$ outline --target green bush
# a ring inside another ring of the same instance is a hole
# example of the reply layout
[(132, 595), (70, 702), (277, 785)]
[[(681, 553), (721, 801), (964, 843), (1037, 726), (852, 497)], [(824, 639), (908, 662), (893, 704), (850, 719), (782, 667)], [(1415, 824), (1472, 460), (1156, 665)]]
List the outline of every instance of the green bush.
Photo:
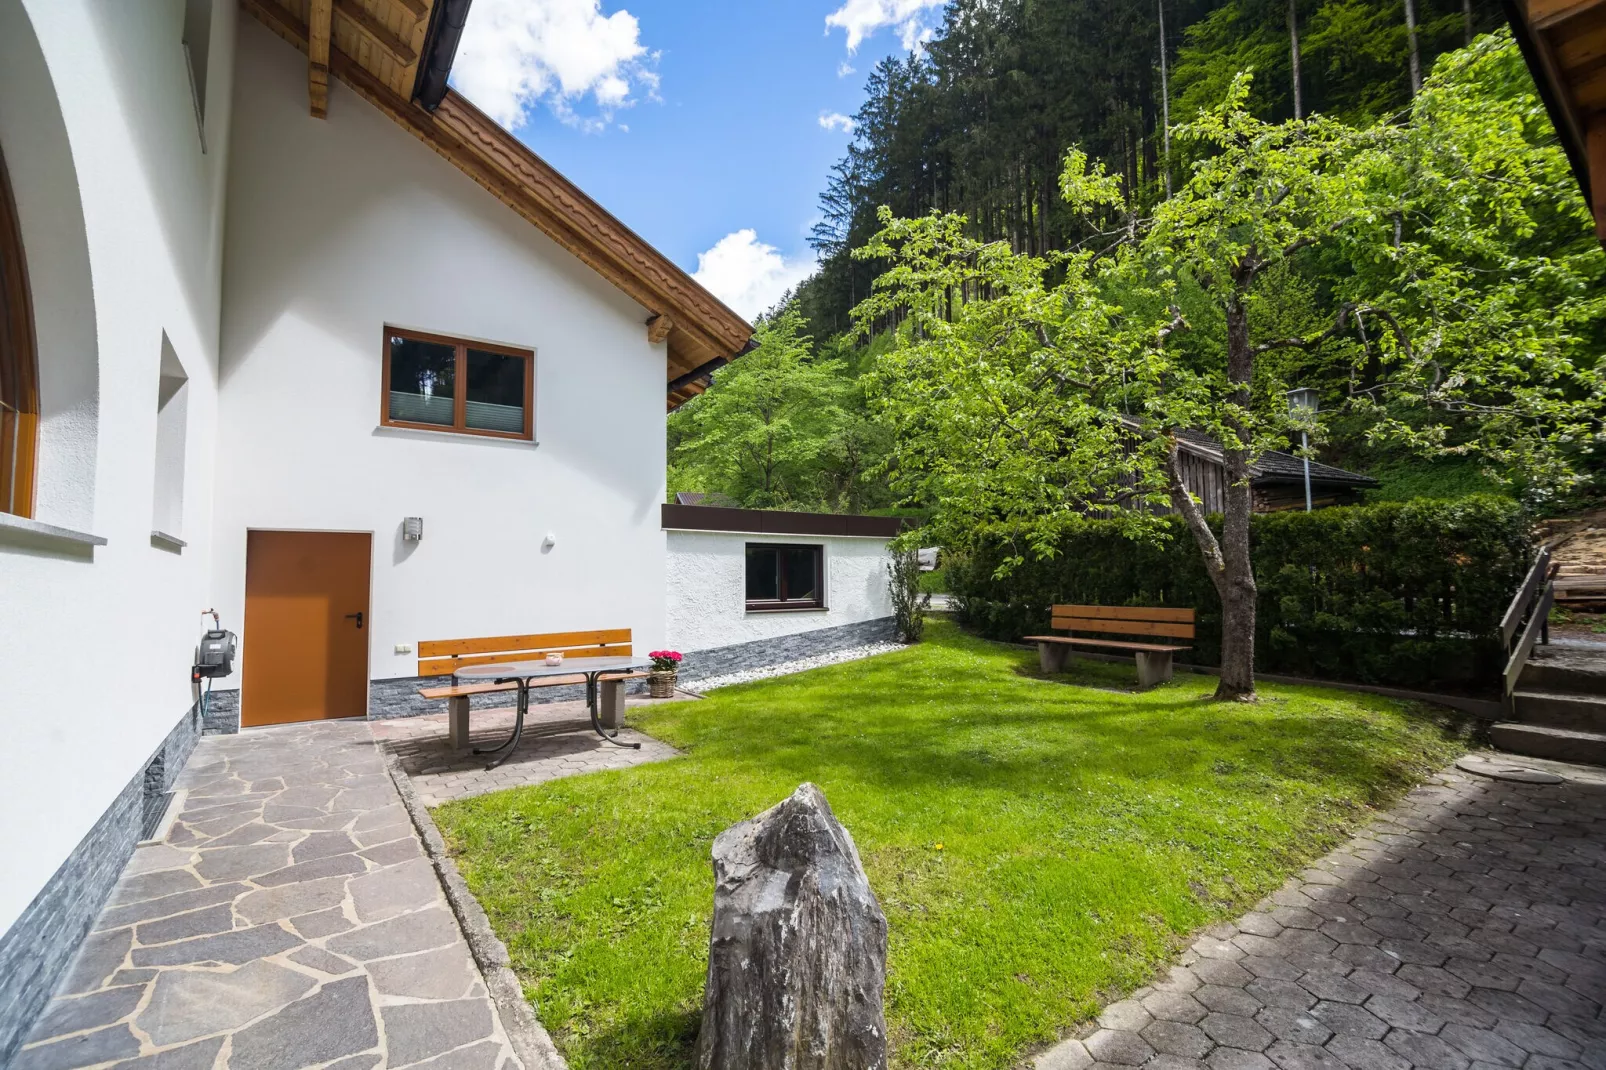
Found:
[[(1423, 500), (1254, 516), (1251, 543), (1259, 593), (1256, 666), (1260, 671), (1399, 686), (1486, 688), (1497, 682), (1503, 661), (1497, 623), (1531, 558), (1529, 528), (1516, 502), (1492, 495), (1452, 500)], [(1195, 648), (1181, 660), (1206, 665), (1219, 664), (1220, 607), (1195, 543), (1179, 517), (1166, 519), (1168, 537), (1157, 543), (1133, 542), (1108, 521), (1087, 520), (1064, 538), (1054, 559), (1037, 559), (1003, 527), (983, 533), (968, 554), (949, 556), (946, 571), (959, 619), (990, 638), (1010, 640), (1049, 629), (1049, 607), (1056, 603), (1190, 607), (1198, 610)], [(1001, 560), (1017, 553), (1026, 559), (1006, 576), (995, 575)]]

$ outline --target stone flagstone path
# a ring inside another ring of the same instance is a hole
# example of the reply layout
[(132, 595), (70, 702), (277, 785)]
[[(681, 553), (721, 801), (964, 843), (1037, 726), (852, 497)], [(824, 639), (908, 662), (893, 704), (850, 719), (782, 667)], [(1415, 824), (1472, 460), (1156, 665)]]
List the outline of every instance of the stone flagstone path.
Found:
[(365, 722), (324, 723), (203, 737), (177, 785), (189, 794), (165, 842), (138, 848), (73, 966), (13, 1063), (13, 1070), (61, 1070), (105, 1066), (143, 1070), (372, 1070), (383, 1067), (440, 1070), (513, 1070), (519, 1066), (483, 981)]
[(1570, 782), (1552, 786), (1492, 781), (1453, 770), (1411, 793), (1401, 805), (1238, 920), (1205, 933), (1163, 980), (1105, 1009), (1095, 1030), (1037, 1057), (1037, 1070), (1079, 1070), (1141, 1066), (1156, 1070), (1411, 1070), (1585, 1070), (1606, 1070), (1606, 771), (1524, 761), (1566, 772)]

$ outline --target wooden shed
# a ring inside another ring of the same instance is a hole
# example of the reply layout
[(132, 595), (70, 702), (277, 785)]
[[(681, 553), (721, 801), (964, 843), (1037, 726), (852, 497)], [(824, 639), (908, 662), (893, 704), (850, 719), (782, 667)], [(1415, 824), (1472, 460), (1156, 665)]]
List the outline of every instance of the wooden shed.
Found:
[[(1251, 465), (1251, 482), (1255, 512), (1272, 512), (1305, 508), (1304, 460), (1289, 453), (1268, 450)], [(1208, 436), (1195, 432), (1179, 432), (1182, 475), (1188, 487), (1202, 502), (1206, 512), (1223, 512), (1227, 485), (1225, 465), (1220, 444)], [(1312, 502), (1314, 508), (1353, 504), (1359, 500), (1358, 491), (1379, 485), (1374, 478), (1312, 461), (1310, 467)]]

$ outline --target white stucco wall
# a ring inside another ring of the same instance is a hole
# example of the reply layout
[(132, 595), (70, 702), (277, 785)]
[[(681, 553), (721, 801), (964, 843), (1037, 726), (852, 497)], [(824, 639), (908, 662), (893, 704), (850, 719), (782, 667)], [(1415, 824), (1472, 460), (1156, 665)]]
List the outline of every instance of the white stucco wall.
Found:
[[(12, 177), (28, 262), (38, 334), (42, 419), (37, 518), (108, 539), (92, 554), (0, 536), (0, 730), (6, 743), (0, 800), (0, 933), (12, 923), (191, 705), (188, 669), (210, 588), (211, 444), (215, 423), (222, 210), (236, 6), (231, 0), (214, 3), (206, 149), (203, 154), (181, 41), (183, 0), (113, 3), (97, 0), (0, 0), (0, 146)], [(158, 392), (164, 331), (189, 377), (182, 530), (190, 545), (178, 554), (151, 545)]]
[[(431, 639), (629, 626), (644, 650), (664, 638), (664, 536), (659, 526), (665, 474), (665, 353), (646, 338), (646, 312), (342, 84), (331, 84), (328, 120), (307, 115), (305, 58), (250, 19), (241, 23), (227, 232), (213, 594), (228, 626), (240, 631), (243, 656), (252, 640), (242, 621), (248, 529), (372, 531), (371, 679), (414, 676), (416, 653), (395, 654), (394, 646)], [(536, 352), (535, 444), (380, 427), (383, 328), (388, 325), (530, 348)], [(399, 528), (407, 515), (424, 518), (423, 542), (403, 543)]]
[[(724, 532), (673, 530), (667, 532), (667, 631), (669, 647), (683, 651), (703, 650), (889, 617), (892, 613), (888, 585), (887, 539), (857, 537), (764, 535)], [(748, 542), (823, 546), (826, 581), (826, 608), (813, 610), (748, 612), (745, 606), (745, 547)]]

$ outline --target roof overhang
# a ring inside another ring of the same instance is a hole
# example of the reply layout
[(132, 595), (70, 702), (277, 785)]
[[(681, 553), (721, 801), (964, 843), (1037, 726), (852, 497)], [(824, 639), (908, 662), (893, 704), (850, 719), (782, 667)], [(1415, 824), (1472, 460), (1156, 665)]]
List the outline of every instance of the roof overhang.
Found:
[(1516, 39), (1594, 217), (1598, 236), (1606, 244), (1606, 0), (1501, 0)]
[(706, 388), (706, 377), (693, 374), (717, 361), (733, 359), (745, 351), (753, 333), (752, 326), (446, 83), (469, 0), (240, 0), (245, 10), (309, 57), (309, 108), (315, 117), (327, 113), (327, 79), (333, 75), (647, 310), (644, 326), (650, 343), (667, 343), (668, 408), (673, 408)]

